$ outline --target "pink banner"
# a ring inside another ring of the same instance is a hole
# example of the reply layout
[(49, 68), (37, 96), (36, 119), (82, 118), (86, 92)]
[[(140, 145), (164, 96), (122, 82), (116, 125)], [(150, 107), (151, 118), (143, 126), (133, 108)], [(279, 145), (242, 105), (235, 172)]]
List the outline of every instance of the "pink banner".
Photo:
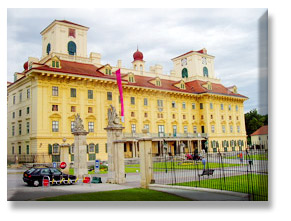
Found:
[(121, 109), (121, 119), (123, 123), (124, 121), (124, 108), (123, 95), (122, 84), (120, 70), (119, 68), (116, 72), (117, 83), (118, 85), (120, 97)]

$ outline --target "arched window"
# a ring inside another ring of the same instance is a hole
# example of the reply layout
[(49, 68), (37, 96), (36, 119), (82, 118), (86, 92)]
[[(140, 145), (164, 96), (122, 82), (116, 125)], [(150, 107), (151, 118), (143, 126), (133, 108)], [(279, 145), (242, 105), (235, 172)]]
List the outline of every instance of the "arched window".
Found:
[(207, 67), (204, 67), (203, 70), (203, 75), (204, 77), (208, 77), (208, 71)]
[(188, 72), (187, 68), (183, 68), (182, 71), (182, 78), (188, 78)]
[(143, 67), (144, 66), (140, 65), (140, 71), (143, 71)]
[(76, 45), (73, 41), (69, 41), (71, 42), (68, 42), (68, 51), (69, 55), (75, 55), (76, 53)]
[(48, 55), (49, 54), (51, 50), (51, 45), (52, 44), (48, 43), (46, 51)]

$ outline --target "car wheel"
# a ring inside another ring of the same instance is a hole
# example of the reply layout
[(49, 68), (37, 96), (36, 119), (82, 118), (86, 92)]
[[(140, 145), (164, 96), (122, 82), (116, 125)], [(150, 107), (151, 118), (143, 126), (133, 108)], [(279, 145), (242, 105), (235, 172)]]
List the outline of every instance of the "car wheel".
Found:
[(33, 186), (38, 187), (40, 184), (41, 183), (37, 180), (36, 180), (34, 181), (33, 182)]

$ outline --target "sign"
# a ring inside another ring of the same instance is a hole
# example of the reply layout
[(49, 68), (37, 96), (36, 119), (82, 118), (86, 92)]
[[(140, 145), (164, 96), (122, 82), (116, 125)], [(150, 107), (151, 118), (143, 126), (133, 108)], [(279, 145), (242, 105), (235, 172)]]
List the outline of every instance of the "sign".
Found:
[(53, 168), (56, 168), (57, 166), (56, 162), (53, 162)]
[(95, 173), (98, 173), (100, 169), (100, 160), (95, 160)]
[(60, 164), (60, 168), (63, 169), (65, 169), (67, 165), (65, 162), (61, 162)]

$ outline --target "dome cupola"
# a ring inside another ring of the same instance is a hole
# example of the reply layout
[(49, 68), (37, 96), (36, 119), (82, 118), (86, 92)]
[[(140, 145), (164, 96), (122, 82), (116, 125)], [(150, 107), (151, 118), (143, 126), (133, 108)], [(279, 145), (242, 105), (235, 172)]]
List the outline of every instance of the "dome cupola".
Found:
[(143, 61), (143, 53), (141, 52), (137, 49), (137, 50), (133, 55), (134, 61), (138, 60)]

